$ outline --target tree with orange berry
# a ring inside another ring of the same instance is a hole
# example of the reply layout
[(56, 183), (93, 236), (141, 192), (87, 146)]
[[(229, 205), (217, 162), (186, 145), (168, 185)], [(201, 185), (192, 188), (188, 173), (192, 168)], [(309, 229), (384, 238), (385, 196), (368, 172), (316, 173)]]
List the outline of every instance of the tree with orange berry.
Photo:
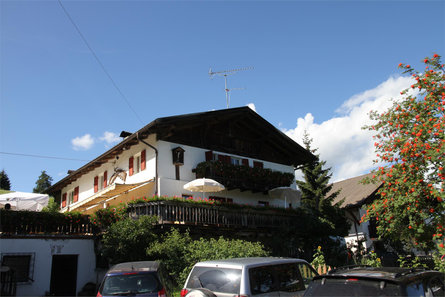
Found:
[(380, 198), (368, 206), (368, 212), (361, 220), (376, 219), (378, 235), (382, 238), (400, 240), (410, 247), (425, 250), (437, 250), (441, 255), (445, 254), (444, 242), (445, 224), (445, 199), (444, 187), (445, 171), (444, 167), (445, 147), (444, 133), (445, 123), (445, 79), (444, 66), (439, 55), (425, 58), (422, 62), (427, 66), (423, 72), (416, 71), (409, 65), (399, 63), (399, 68), (403, 69), (403, 73), (411, 75), (413, 80), (411, 87), (401, 92), (402, 99), (393, 101), (392, 106), (383, 113), (373, 111), (369, 114), (373, 124), (362, 128), (375, 132), (375, 150), (377, 158), (373, 161), (382, 165), (374, 170), (373, 181), (383, 183), (379, 190)]

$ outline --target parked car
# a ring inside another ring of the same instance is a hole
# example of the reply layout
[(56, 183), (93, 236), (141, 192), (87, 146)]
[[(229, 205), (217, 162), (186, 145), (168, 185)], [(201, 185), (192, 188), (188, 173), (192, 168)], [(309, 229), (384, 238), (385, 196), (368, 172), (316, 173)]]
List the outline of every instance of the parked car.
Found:
[(392, 267), (383, 267), (379, 268), (371, 267), (351, 267), (333, 270), (324, 275), (316, 276), (311, 283), (306, 291), (304, 296), (424, 296), (426, 297), (445, 296), (444, 285), (444, 274), (436, 271), (421, 269), (415, 269)]
[(181, 292), (181, 297), (202, 296), (215, 296), (220, 297), (237, 296), (241, 297), (254, 296), (302, 296), (307, 286), (314, 276), (318, 275), (316, 271), (305, 261), (300, 259), (263, 257), (254, 257), (250, 258), (236, 258), (232, 259), (208, 261), (196, 263), (191, 271)]
[(115, 296), (133, 296), (156, 297), (167, 297), (165, 273), (161, 264), (155, 261), (142, 261), (138, 262), (127, 262), (118, 264), (109, 269), (105, 275), (97, 293), (97, 297)]

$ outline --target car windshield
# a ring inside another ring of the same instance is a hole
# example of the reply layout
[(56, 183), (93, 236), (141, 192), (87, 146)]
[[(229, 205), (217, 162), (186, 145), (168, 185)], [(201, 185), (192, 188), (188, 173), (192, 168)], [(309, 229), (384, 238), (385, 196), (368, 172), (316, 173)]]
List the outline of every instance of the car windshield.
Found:
[(159, 282), (155, 274), (155, 273), (140, 273), (136, 274), (127, 274), (107, 276), (103, 285), (102, 296), (121, 296), (141, 294), (145, 294), (159, 291)]
[(190, 289), (201, 288), (205, 288), (210, 290), (214, 292), (229, 293), (234, 294), (239, 294), (240, 288), (241, 273), (241, 269), (235, 269), (215, 267), (200, 267), (198, 266), (193, 269), (186, 287)]
[(353, 279), (318, 279), (313, 281), (303, 296), (401, 296), (400, 288), (395, 284), (389, 283), (382, 281), (373, 281)]

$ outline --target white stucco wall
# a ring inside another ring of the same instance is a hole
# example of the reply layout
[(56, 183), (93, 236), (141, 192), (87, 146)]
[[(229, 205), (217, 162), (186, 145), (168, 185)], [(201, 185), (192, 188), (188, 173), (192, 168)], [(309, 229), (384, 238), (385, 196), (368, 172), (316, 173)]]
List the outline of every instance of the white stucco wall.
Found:
[[(205, 152), (209, 150), (163, 141), (158, 141), (159, 159), (159, 195), (174, 196), (191, 195), (195, 198), (202, 197), (204, 193), (192, 192), (183, 189), (183, 186), (196, 178), (195, 174), (191, 171), (196, 167), (198, 163), (205, 161)], [(269, 201), (271, 206), (284, 207), (284, 200), (278, 199), (273, 199), (266, 194), (260, 193), (253, 193), (249, 191), (240, 192), (239, 190), (224, 191), (216, 193), (205, 193), (204, 197), (215, 196), (229, 198), (233, 199), (234, 203), (242, 204), (257, 205), (259, 201)], [(248, 158), (250, 166), (253, 166), (253, 161), (259, 161), (263, 163), (264, 168), (268, 168), (272, 170), (294, 174), (294, 167), (265, 161), (261, 160)], [(180, 166), (180, 180), (176, 180), (175, 167), (173, 163), (172, 149), (179, 147), (185, 150), (184, 155), (184, 165)], [(233, 157), (246, 158), (243, 156), (228, 154), (224, 152), (212, 151), (216, 154), (228, 155)], [(290, 202), (294, 207), (298, 204), (297, 201), (286, 201), (288, 206)], [(291, 187), (296, 188), (295, 182)]]
[[(114, 168), (119, 168), (126, 171), (127, 175), (125, 183), (128, 184), (138, 183), (152, 179), (155, 177), (155, 168), (156, 164), (155, 157), (155, 151), (144, 143), (140, 142), (139, 144), (133, 146), (128, 150), (124, 151), (119, 157), (111, 160), (90, 172), (84, 175), (80, 178), (62, 189), (61, 194), (74, 190), (75, 187), (79, 186), (79, 198), (78, 203), (96, 194), (94, 191), (94, 177), (102, 175), (107, 170), (107, 179), (109, 180), (114, 172)], [(146, 151), (146, 169), (130, 176), (129, 173), (129, 158), (138, 154), (145, 149)], [(144, 141), (152, 145), (155, 145), (155, 135), (151, 135)], [(120, 178), (117, 178), (115, 182), (118, 183), (124, 183)], [(66, 209), (69, 206), (67, 201)]]
[[(157, 191), (158, 195), (171, 196), (193, 195), (196, 198), (203, 196), (203, 193), (193, 193), (183, 189), (184, 184), (195, 179), (195, 175), (192, 171), (199, 163), (205, 161), (205, 152), (209, 150), (163, 141), (156, 141), (155, 135), (150, 135), (145, 141), (158, 149), (158, 174)], [(79, 202), (94, 195), (94, 177), (102, 174), (107, 170), (108, 180), (114, 172), (115, 167), (121, 168), (127, 172), (126, 184), (130, 184), (148, 181), (156, 176), (156, 158), (155, 151), (144, 143), (140, 143), (123, 152), (119, 157), (111, 160), (83, 176), (63, 189), (62, 194), (72, 190), (79, 185)], [(206, 193), (205, 198), (211, 195), (233, 199), (233, 202), (242, 204), (257, 205), (259, 201), (268, 201), (271, 206), (283, 207), (291, 203), (293, 207), (297, 207), (299, 202), (290, 200), (285, 203), (284, 199), (273, 199), (266, 194), (260, 193), (253, 193), (249, 191), (241, 192), (236, 190), (228, 191), (227, 190), (217, 193)], [(146, 149), (146, 169), (129, 177), (129, 158)], [(172, 149), (179, 147), (185, 150), (184, 155), (184, 165), (180, 166), (180, 180), (176, 180), (175, 167), (173, 163)], [(249, 166), (253, 167), (253, 161), (259, 161), (263, 163), (264, 168), (268, 168), (272, 170), (294, 174), (294, 167), (255, 159), (249, 159)], [(217, 154), (228, 155), (233, 157), (246, 158), (243, 156), (228, 154), (224, 152), (213, 151)], [(123, 183), (118, 177), (116, 183)], [(294, 182), (290, 187), (297, 188)]]
[(96, 283), (95, 259), (94, 246), (94, 241), (91, 239), (46, 239), (24, 238), (1, 238), (0, 251), (2, 255), (10, 253), (34, 253), (34, 271), (32, 276), (34, 281), (29, 284), (17, 284), (17, 296), (44, 296), (46, 292), (50, 291), (52, 259), (52, 255), (78, 255), (78, 259), (76, 293), (79, 292), (86, 283), (91, 282)]

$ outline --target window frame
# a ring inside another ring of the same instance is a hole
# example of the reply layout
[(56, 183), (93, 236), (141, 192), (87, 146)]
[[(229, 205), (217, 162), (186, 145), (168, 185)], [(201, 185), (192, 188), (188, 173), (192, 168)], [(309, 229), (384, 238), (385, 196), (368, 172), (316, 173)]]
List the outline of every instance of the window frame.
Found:
[(16, 271), (15, 267), (13, 267), (10, 265), (6, 265), (4, 262), (4, 258), (7, 257), (29, 257), (27, 281), (21, 281), (17, 280), (17, 284), (30, 284), (34, 281), (33, 277), (34, 275), (35, 257), (35, 253), (33, 252), (21, 252), (19, 253), (2, 253), (1, 256), (1, 261), (2, 265), (10, 267), (14, 272)]
[(67, 192), (67, 206), (72, 205), (74, 202), (74, 188), (68, 191)]

